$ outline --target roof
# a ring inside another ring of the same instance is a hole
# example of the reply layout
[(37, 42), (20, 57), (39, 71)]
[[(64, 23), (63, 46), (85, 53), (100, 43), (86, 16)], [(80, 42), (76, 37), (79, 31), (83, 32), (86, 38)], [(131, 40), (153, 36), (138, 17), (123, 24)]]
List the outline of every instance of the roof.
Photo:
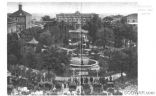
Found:
[(116, 19), (120, 19), (124, 16), (120, 15), (112, 15), (111, 18)]
[(19, 8), (18, 11), (15, 12), (9, 15), (10, 16), (31, 16), (31, 14), (26, 12), (22, 10), (22, 6), (23, 5), (19, 4)]
[(56, 14), (57, 18), (59, 16), (71, 17), (74, 16), (78, 16), (87, 17), (91, 17), (91, 16), (96, 14), (94, 13), (81, 13), (78, 11), (74, 12), (76, 13), (64, 13)]
[(19, 10), (15, 12), (11, 14), (9, 15), (11, 16), (33, 16), (31, 14), (22, 10)]
[(26, 43), (33, 44), (38, 44), (38, 41), (33, 37), (31, 41), (30, 41)]
[(134, 14), (130, 14), (125, 17), (133, 17), (133, 16), (137, 17), (139, 15), (136, 13), (132, 13)]

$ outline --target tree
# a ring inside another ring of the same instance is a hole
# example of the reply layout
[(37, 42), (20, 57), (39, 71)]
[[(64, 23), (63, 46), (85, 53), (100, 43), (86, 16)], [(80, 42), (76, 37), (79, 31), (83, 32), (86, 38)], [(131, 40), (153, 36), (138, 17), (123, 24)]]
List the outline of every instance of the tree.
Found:
[(14, 64), (18, 62), (20, 58), (20, 47), (18, 41), (18, 37), (16, 33), (8, 33), (7, 36), (7, 53), (8, 59), (7, 57), (8, 61), (8, 66), (10, 63), (14, 63)]
[(69, 65), (69, 57), (65, 54), (67, 53), (61, 52), (59, 52), (58, 49), (53, 48), (49, 50), (48, 51), (43, 53), (42, 56), (44, 62), (42, 66), (42, 68), (48, 70), (48, 71), (53, 70), (53, 72), (54, 72), (58, 75), (62, 75), (62, 73), (64, 73), (66, 69), (66, 67), (64, 67)]
[(111, 27), (111, 23), (113, 19), (112, 17), (108, 16), (104, 18), (103, 19), (103, 26), (106, 27)]
[(112, 53), (111, 51), (111, 55), (110, 59), (111, 57), (110, 61), (109, 68), (110, 71), (121, 72), (121, 73), (127, 71), (128, 70), (127, 59), (128, 58), (127, 54), (123, 53), (125, 52), (119, 51), (113, 51)]
[(98, 30), (96, 35), (97, 39), (96, 44), (100, 46), (103, 46), (104, 49), (106, 45), (109, 46), (113, 45), (114, 41), (114, 33), (112, 29), (107, 27), (103, 28), (105, 27), (103, 27)]
[(45, 27), (45, 31), (48, 31), (51, 35), (50, 39), (51, 37), (51, 41), (53, 41), (52, 44), (61, 44), (64, 42), (62, 41), (67, 41), (68, 38), (67, 37), (68, 33), (67, 35), (68, 31), (68, 26), (66, 25), (61, 24), (63, 25), (61, 25), (58, 24), (54, 25), (47, 25), (47, 27)]
[(21, 63), (29, 68), (31, 68), (35, 69), (37, 65), (36, 60), (35, 56), (36, 58), (35, 54), (34, 54), (30, 52), (26, 52), (28, 53), (24, 53), (26, 54), (24, 55), (22, 60)]
[(87, 22), (86, 26), (83, 27), (84, 29), (89, 31), (88, 35), (92, 38), (93, 39), (91, 39), (94, 44), (94, 40), (95, 42), (97, 38), (96, 35), (97, 31), (101, 26), (102, 22), (101, 24), (101, 17), (100, 19), (98, 15), (94, 15), (94, 16), (91, 20)]
[(48, 31), (41, 33), (39, 37), (39, 42), (44, 45), (51, 45), (52, 41), (52, 37), (50, 32)]
[(45, 20), (44, 31), (46, 31), (50, 32), (53, 43), (55, 42), (56, 45), (56, 43), (59, 44), (63, 44), (67, 45), (68, 43), (68, 34), (69, 28), (71, 28), (71, 26), (70, 26), (66, 23), (64, 21), (58, 22), (57, 22), (55, 18), (51, 18), (46, 16), (44, 17), (43, 16), (43, 20), (45, 18), (48, 18)]
[(125, 50), (125, 53), (128, 54), (128, 59), (127, 63), (128, 61), (127, 65), (128, 63), (128, 68), (127, 73), (128, 77), (132, 78), (136, 78), (138, 75), (138, 60), (137, 51), (137, 47), (131, 47), (133, 48), (130, 47), (129, 49)]
[(51, 20), (50, 16), (46, 15), (42, 17), (42, 20), (45, 21), (50, 21)]
[(99, 75), (101, 75), (101, 76), (105, 74), (108, 69), (109, 66), (108, 65), (107, 59), (106, 61), (104, 58), (99, 58), (98, 63), (99, 61), (100, 70)]
[(55, 76), (55, 75), (50, 69), (46, 75), (46, 79), (49, 81), (52, 80)]
[(17, 64), (17, 60), (18, 61), (16, 56), (12, 54), (8, 55), (7, 59), (8, 67), (7, 65), (8, 69), (10, 66), (8, 65), (13, 65)]
[(7, 34), (7, 53), (10, 54), (16, 54), (17, 56), (18, 50), (16, 49), (20, 49), (18, 47), (18, 41), (17, 43), (18, 39), (17, 34), (15, 33), (9, 33), (11, 34)]
[(61, 43), (62, 43), (61, 32), (58, 26), (57, 25), (55, 26), (48, 27), (50, 28), (48, 29), (51, 34), (51, 35), (53, 39), (52, 39), (55, 44), (58, 43), (56, 44)]
[(129, 40), (135, 42), (137, 42), (137, 34), (136, 29), (135, 31), (132, 25), (130, 25), (126, 24), (124, 20), (125, 19), (121, 19), (121, 21), (117, 22), (113, 25), (112, 26), (114, 27), (112, 27), (114, 31), (115, 39), (115, 47), (122, 47), (123, 43), (123, 40), (126, 40), (124, 39)]
[(24, 39), (25, 41), (29, 41), (34, 37), (37, 41), (40, 34), (41, 32), (42, 34), (43, 29), (42, 29), (39, 27), (33, 27), (31, 28), (30, 28), (23, 30), (20, 34), (21, 39)]
[(136, 68), (138, 68), (137, 53), (137, 47), (132, 47), (131, 49), (131, 47), (128, 49), (126, 49), (122, 51), (116, 51), (112, 52), (110, 61), (111, 61), (109, 65), (109, 70), (111, 71), (120, 72), (122, 72), (120, 73), (125, 72), (129, 78), (136, 78), (138, 73), (138, 69)]

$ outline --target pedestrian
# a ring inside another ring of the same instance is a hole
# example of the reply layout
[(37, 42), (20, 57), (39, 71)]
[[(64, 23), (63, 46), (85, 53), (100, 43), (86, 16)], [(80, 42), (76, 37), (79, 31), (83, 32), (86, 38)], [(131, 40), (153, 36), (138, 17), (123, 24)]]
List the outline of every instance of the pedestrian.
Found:
[(109, 81), (112, 82), (112, 76), (110, 76)]

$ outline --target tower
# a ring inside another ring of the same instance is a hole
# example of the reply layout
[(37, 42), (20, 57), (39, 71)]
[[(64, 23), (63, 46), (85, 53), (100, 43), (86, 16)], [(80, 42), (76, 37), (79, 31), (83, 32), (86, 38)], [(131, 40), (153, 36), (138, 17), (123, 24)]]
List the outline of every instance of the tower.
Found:
[(17, 5), (19, 6), (19, 10), (22, 10), (22, 4)]

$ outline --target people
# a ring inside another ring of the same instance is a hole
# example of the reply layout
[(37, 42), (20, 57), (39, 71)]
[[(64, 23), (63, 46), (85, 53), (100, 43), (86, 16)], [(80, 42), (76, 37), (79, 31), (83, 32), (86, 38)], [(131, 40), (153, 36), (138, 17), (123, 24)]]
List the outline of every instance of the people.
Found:
[(112, 76), (110, 74), (109, 81), (112, 82)]
[(84, 83), (87, 84), (88, 82), (88, 78), (85, 78)]
[(93, 83), (93, 77), (90, 77), (90, 82)]

